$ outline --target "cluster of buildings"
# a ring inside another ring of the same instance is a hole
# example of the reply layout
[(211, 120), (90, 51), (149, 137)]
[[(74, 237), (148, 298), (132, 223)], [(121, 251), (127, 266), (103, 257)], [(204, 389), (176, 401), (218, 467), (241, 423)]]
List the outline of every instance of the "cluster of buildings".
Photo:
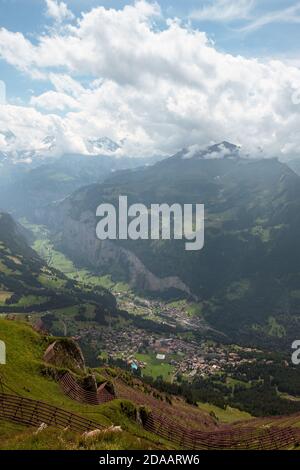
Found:
[[(142, 369), (147, 366), (147, 362), (138, 359), (138, 353), (145, 354), (151, 354), (158, 360), (170, 364), (173, 368), (173, 376), (180, 375), (190, 378), (198, 375), (203, 377), (213, 375), (223, 371), (230, 365), (230, 367), (237, 367), (241, 364), (255, 362), (255, 359), (245, 359), (240, 353), (229, 346), (220, 346), (214, 345), (210, 342), (204, 341), (200, 344), (194, 341), (190, 341), (181, 338), (175, 335), (168, 337), (164, 337), (157, 333), (153, 333), (127, 325), (120, 329), (110, 328), (90, 330), (91, 340), (96, 341), (98, 349), (105, 352), (109, 358), (116, 359), (121, 359), (131, 366), (135, 370), (139, 368)], [(244, 352), (251, 352), (245, 349)]]
[[(185, 338), (181, 335), (176, 334), (175, 330), (167, 338), (160, 333), (156, 333), (134, 327), (134, 321), (132, 324), (114, 325), (107, 328), (89, 328), (86, 332), (89, 336), (89, 344), (94, 343), (96, 350), (106, 353), (107, 357), (115, 360), (120, 359), (127, 363), (133, 370), (142, 369), (147, 366), (146, 357), (143, 362), (139, 358), (139, 354), (148, 355), (172, 366), (173, 378), (180, 375), (188, 378), (198, 376), (202, 377), (214, 375), (224, 371), (229, 367), (234, 368), (246, 363), (252, 363), (256, 361), (254, 352), (258, 351), (247, 348), (241, 350), (229, 346), (217, 345), (208, 341), (198, 342)], [(143, 313), (145, 317), (159, 318), (160, 322), (168, 323), (174, 327), (179, 324), (184, 325), (187, 331), (204, 329), (203, 321), (200, 316), (188, 314), (186, 307), (183, 303), (168, 304), (155, 300), (137, 298), (122, 292), (118, 293), (119, 301), (133, 315), (139, 315)], [(86, 335), (83, 330), (81, 336)], [(251, 353), (246, 355), (242, 353)]]

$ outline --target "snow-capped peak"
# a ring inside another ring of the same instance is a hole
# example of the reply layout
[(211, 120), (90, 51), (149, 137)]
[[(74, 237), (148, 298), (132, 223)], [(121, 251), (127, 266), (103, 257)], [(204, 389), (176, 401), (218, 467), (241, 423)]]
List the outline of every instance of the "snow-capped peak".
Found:
[(208, 147), (204, 148), (198, 144), (192, 145), (185, 149), (182, 153), (182, 159), (212, 159), (235, 158), (240, 158), (240, 152), (241, 148), (238, 146), (225, 141), (217, 144), (214, 144)]
[(87, 146), (89, 153), (94, 154), (113, 154), (122, 147), (119, 144), (107, 137), (102, 137), (100, 138), (92, 138), (88, 139)]

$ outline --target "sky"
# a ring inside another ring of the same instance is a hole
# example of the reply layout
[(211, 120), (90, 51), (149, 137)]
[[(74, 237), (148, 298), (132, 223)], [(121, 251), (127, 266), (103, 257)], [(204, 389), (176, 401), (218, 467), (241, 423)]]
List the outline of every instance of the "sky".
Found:
[(183, 147), (198, 145), (205, 146), (211, 143), (227, 140), (242, 146), (249, 153), (288, 159), (300, 155), (300, 0), (162, 0), (158, 1), (78, 0), (0, 0), (0, 79), (6, 86), (6, 102), (0, 89), (0, 151), (12, 153), (22, 151), (52, 156), (67, 153), (91, 153), (89, 142), (98, 138), (108, 137), (119, 144), (116, 153), (140, 157), (156, 154), (171, 154)]

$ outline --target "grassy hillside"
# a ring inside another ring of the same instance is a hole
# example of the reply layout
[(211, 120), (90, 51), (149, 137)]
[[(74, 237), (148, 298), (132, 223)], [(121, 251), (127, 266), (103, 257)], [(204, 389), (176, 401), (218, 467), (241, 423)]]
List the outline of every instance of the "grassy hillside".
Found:
[(162, 440), (143, 430), (130, 416), (128, 412), (134, 406), (125, 400), (115, 400), (107, 404), (99, 406), (82, 405), (68, 398), (61, 390), (58, 384), (51, 376), (47, 375), (43, 355), (47, 346), (55, 339), (42, 336), (33, 330), (30, 326), (19, 321), (0, 319), (0, 339), (6, 343), (7, 351), (7, 364), (0, 367), (1, 381), (3, 389), (6, 393), (17, 394), (28, 398), (40, 400), (91, 419), (106, 427), (113, 425), (121, 425), (123, 432), (117, 435), (107, 434), (102, 441), (83, 443), (81, 436), (74, 433), (65, 433), (49, 428), (39, 435), (35, 435), (33, 429), (28, 429), (22, 426), (5, 422), (0, 420), (0, 449), (11, 448), (63, 448), (70, 449), (79, 447), (107, 449), (158, 448), (164, 447)]
[[(250, 425), (251, 446), (257, 447), (260, 437), (269, 445), (268, 434), (265, 427), (276, 426), (275, 432), (279, 444), (285, 438), (285, 448), (295, 448), (297, 444), (297, 428), (300, 423), (300, 417), (296, 415), (289, 417), (252, 419), (249, 425), (249, 415), (241, 413), (233, 409), (222, 410), (201, 404), (197, 407), (190, 406), (179, 397), (166, 396), (139, 380), (117, 369), (93, 369), (98, 381), (111, 381), (119, 398), (105, 404), (95, 406), (82, 404), (67, 397), (58, 385), (54, 372), (63, 370), (56, 366), (47, 364), (42, 360), (46, 347), (56, 339), (35, 332), (29, 324), (15, 320), (0, 319), (0, 339), (7, 344), (7, 364), (1, 366), (0, 372), (1, 384), (1, 391), (19, 397), (40, 400), (48, 404), (76, 414), (93, 421), (103, 428), (97, 437), (86, 438), (81, 433), (50, 427), (38, 432), (36, 428), (29, 428), (19, 424), (13, 424), (0, 418), (0, 449), (114, 449), (118, 450), (131, 449), (174, 449), (176, 440), (159, 420), (170, 420), (177, 425), (171, 429), (187, 429), (189, 433), (194, 432), (201, 437), (202, 432), (204, 447), (207, 437), (213, 442), (225, 433), (228, 437), (230, 446), (230, 436), (235, 435), (238, 440), (233, 447), (239, 447), (240, 428), (246, 431), (246, 444), (248, 429)], [(143, 412), (155, 418), (154, 427), (149, 423), (142, 428), (139, 418)], [(76, 371), (77, 377), (83, 379), (92, 370), (84, 368)], [(117, 432), (107, 429), (112, 426), (121, 426), (121, 430)], [(71, 363), (62, 369), (75, 373)], [(259, 437), (253, 440), (253, 433)], [(172, 438), (172, 443), (165, 440)], [(161, 438), (161, 430), (164, 430)]]
[(113, 312), (116, 307), (115, 297), (99, 285), (94, 288), (88, 287), (79, 282), (68, 279), (65, 275), (56, 269), (45, 264), (35, 251), (28, 246), (25, 236), (25, 230), (12, 219), (10, 215), (0, 212), (0, 313), (22, 313), (43, 312), (52, 309), (67, 308), (74, 305), (93, 304), (97, 307), (99, 316), (107, 311)]

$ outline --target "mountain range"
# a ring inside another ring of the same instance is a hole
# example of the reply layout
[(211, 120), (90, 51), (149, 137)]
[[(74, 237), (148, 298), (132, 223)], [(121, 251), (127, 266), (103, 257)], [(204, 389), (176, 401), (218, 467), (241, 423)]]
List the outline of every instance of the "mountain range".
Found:
[[(116, 171), (148, 165), (155, 163), (160, 158), (156, 157), (141, 159), (124, 156), (120, 157), (107, 153), (92, 155), (70, 154), (55, 158), (48, 157), (41, 159), (35, 157), (28, 162), (20, 158), (16, 163), (10, 155), (0, 154), (0, 210), (11, 212), (16, 217), (29, 217), (37, 209), (61, 199), (83, 186), (102, 181)], [(98, 139), (96, 144), (99, 151), (106, 145), (115, 145), (112, 141)]]
[[(300, 298), (300, 256), (298, 247), (300, 232), (300, 177), (279, 159), (263, 159), (244, 156), (238, 146), (223, 141), (206, 149), (193, 148), (184, 149), (175, 155), (152, 166), (114, 173), (102, 182), (81, 188), (63, 201), (38, 214), (38, 220), (48, 223), (59, 246), (79, 263), (84, 263), (99, 273), (110, 273), (115, 279), (127, 281), (139, 291), (148, 294), (174, 298), (189, 297), (197, 301), (206, 320), (232, 338), (248, 341), (273, 342), (288, 345), (293, 338), (295, 327), (299, 327)], [(117, 205), (118, 195), (127, 195), (129, 204), (142, 203), (148, 206), (154, 203), (203, 203), (205, 207), (205, 247), (199, 252), (185, 252), (183, 240), (100, 241), (95, 237), (96, 209), (99, 204), (107, 202)]]

